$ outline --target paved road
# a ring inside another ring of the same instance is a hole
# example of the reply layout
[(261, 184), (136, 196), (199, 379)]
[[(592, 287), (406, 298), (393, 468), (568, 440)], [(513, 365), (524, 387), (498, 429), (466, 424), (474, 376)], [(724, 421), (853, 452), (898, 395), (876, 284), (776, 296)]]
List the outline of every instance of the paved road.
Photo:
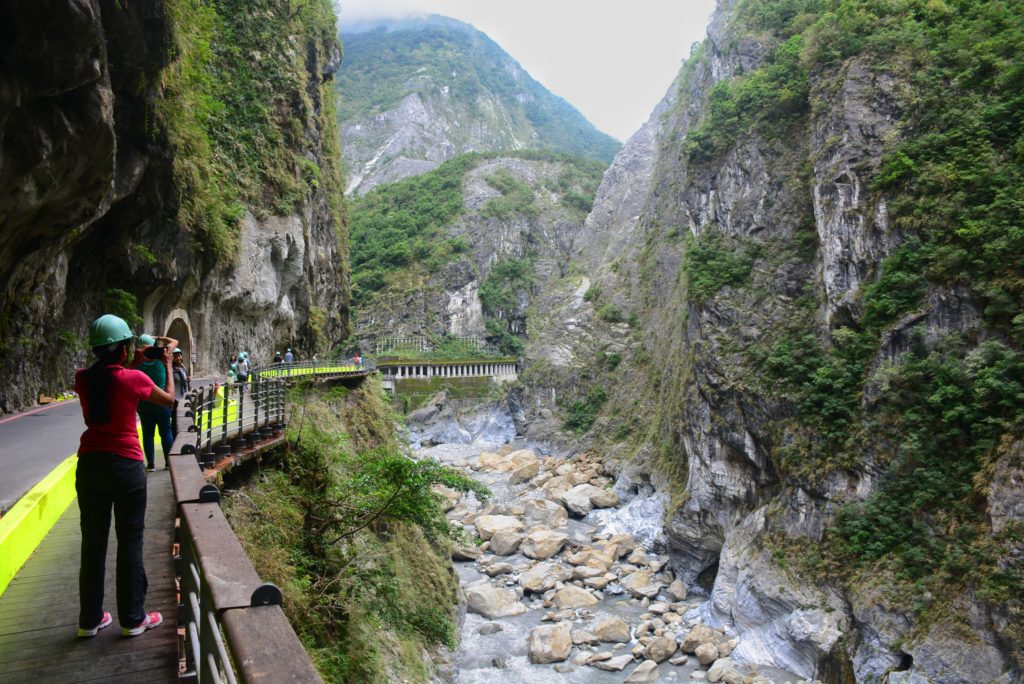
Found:
[(84, 429), (80, 405), (76, 399), (33, 409), (22, 413), (0, 418), (0, 511), (6, 511), (56, 466), (77, 450), (80, 436)]
[[(78, 400), (71, 400), (29, 410), (25, 412), (0, 418), (0, 512), (5, 512), (57, 465), (77, 450), (81, 434), (85, 428)], [(212, 378), (193, 379), (193, 387), (212, 382)], [(160, 440), (156, 438), (156, 450), (160, 451)]]

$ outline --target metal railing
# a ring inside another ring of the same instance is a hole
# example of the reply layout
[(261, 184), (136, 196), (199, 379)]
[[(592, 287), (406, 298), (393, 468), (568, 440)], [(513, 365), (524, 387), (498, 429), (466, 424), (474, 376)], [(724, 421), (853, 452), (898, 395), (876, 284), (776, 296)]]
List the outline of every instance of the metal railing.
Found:
[(261, 582), (248, 556), (220, 508), (220, 492), (203, 474), (202, 467), (221, 450), (280, 434), (285, 420), (284, 401), (285, 381), (274, 379), (260, 379), (248, 384), (202, 387), (188, 394), (176, 409), (177, 434), (168, 458), (180, 522), (176, 530), (178, 552), (174, 563), (179, 583), (178, 624), (184, 628), (183, 658), (185, 665), (178, 681), (201, 684), (226, 682), (230, 684), (285, 681), (318, 683), (323, 682), (282, 610), (282, 594), (276, 586)]
[(361, 359), (358, 363), (350, 359), (332, 361), (328, 360), (316, 362), (308, 361), (290, 364), (280, 363), (254, 368), (252, 372), (252, 378), (273, 378), (298, 379), (304, 376), (314, 376), (318, 378), (327, 378), (365, 375), (376, 371), (376, 363), (370, 359)]
[(213, 467), (217, 460), (241, 449), (256, 447), (263, 440), (280, 436), (286, 422), (285, 398), (288, 383), (309, 376), (321, 378), (366, 376), (375, 370), (374, 362), (330, 361), (316, 363), (280, 364), (254, 369), (251, 382), (204, 386), (190, 392), (176, 409), (177, 432), (169, 461), (178, 509), (178, 554), (174, 561), (179, 582), (178, 624), (184, 626), (184, 672), (179, 681), (199, 683), (314, 682), (322, 681), (282, 610), (282, 594), (276, 586), (261, 582), (247, 555), (220, 508), (220, 491), (207, 481), (202, 469)]
[(285, 422), (285, 398), (286, 384), (280, 379), (261, 378), (245, 383), (216, 384), (193, 391), (190, 402), (193, 425), (189, 430), (195, 433), (195, 447), (199, 462), (205, 468), (213, 467), (217, 459), (239, 449), (253, 446), (260, 440), (279, 434)]

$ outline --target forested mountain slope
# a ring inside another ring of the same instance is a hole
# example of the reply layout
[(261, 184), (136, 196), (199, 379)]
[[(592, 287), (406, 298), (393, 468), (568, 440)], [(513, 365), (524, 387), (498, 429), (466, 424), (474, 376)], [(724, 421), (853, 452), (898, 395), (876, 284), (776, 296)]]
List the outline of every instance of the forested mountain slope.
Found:
[(389, 182), (435, 168), (439, 163), (463, 153), (523, 149), (544, 149), (608, 162), (620, 146), (613, 138), (597, 130), (577, 110), (533, 79), (519, 64), (487, 36), (468, 25), (445, 17), (422, 18), (343, 28), (344, 58), (336, 80), (343, 101), (338, 113), (342, 131), (348, 193), (362, 194), (379, 184)]
[(421, 336), (438, 339), (446, 335), (487, 338), (507, 353), (518, 354), (527, 333), (527, 312), (533, 293), (545, 290), (545, 283), (560, 279), (570, 267), (569, 257), (591, 205), (604, 164), (541, 151), (465, 154), (446, 162), (433, 171), (378, 188), (351, 202), (352, 257), (355, 334), (369, 349), (382, 335)]

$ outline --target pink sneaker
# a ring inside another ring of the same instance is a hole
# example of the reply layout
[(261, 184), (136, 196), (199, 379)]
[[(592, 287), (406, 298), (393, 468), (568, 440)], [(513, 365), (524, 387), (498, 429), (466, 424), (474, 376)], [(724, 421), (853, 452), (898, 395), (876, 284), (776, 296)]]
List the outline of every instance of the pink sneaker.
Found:
[(109, 612), (104, 611), (100, 623), (91, 629), (87, 629), (79, 627), (77, 633), (77, 637), (84, 638), (95, 637), (101, 629), (105, 628), (112, 623), (112, 618)]
[(152, 612), (147, 614), (145, 619), (137, 626), (133, 628), (122, 627), (122, 635), (128, 637), (141, 635), (146, 631), (154, 628), (162, 624), (163, 620), (162, 615), (158, 612)]

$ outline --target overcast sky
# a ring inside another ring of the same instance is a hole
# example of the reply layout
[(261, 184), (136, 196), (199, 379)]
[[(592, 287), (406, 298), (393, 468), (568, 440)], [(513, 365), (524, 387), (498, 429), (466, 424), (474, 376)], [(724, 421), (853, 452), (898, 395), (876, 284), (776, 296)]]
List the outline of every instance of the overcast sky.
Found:
[(496, 41), (536, 79), (579, 109), (597, 128), (623, 141), (645, 122), (656, 104), (663, 97), (694, 42), (702, 40), (715, 0), (486, 0), (335, 0), (342, 26), (364, 20), (436, 13), (469, 23)]

